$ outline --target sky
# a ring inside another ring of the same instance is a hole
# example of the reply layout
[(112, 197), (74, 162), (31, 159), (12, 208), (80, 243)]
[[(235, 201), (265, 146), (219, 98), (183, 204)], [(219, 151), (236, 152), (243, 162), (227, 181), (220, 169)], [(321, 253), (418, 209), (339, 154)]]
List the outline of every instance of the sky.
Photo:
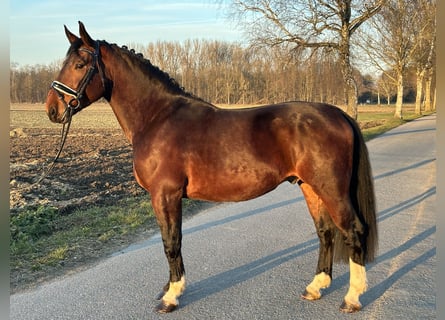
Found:
[(46, 65), (63, 59), (67, 51), (69, 44), (64, 32), (64, 24), (72, 32), (78, 35), (78, 21), (82, 21), (91, 37), (120, 45), (140, 44), (145, 45), (151, 42), (162, 41), (183, 41), (187, 39), (212, 39), (224, 41), (242, 41), (242, 31), (227, 19), (224, 9), (217, 1), (207, 0), (188, 0), (184, 1), (172, 0), (71, 0), (12, 0), (10, 4), (10, 24), (9, 28), (10, 48), (10, 63), (16, 63), (20, 66), (41, 64)]

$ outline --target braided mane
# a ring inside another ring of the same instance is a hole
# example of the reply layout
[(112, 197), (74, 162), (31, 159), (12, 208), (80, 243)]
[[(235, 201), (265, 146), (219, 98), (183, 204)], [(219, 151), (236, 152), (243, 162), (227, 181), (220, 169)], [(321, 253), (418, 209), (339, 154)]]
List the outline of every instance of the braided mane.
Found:
[(138, 53), (133, 49), (128, 49), (128, 47), (124, 45), (120, 47), (115, 44), (110, 45), (115, 46), (120, 49), (121, 52), (127, 53), (129, 57), (131, 57), (133, 62), (139, 63), (142, 69), (148, 76), (157, 78), (160, 81), (172, 92), (178, 94), (188, 97), (201, 100), (201, 99), (186, 91), (175, 79), (170, 76), (167, 72), (163, 71), (156, 66), (152, 64), (150, 60), (145, 58), (142, 53)]

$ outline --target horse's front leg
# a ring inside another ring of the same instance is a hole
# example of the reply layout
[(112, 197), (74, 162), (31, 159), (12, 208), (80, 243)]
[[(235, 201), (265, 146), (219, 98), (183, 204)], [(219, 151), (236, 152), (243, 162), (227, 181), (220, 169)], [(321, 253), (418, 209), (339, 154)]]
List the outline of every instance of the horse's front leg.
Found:
[(182, 219), (182, 204), (181, 206), (182, 193), (178, 192), (164, 192), (158, 194), (156, 193), (152, 194), (152, 204), (155, 211), (157, 221), (160, 228), (165, 254), (168, 261), (170, 274), (169, 275), (169, 281), (161, 294), (161, 301), (155, 311), (162, 313), (167, 313), (176, 309), (179, 304), (178, 299), (185, 289), (185, 271), (181, 251), (182, 229), (181, 231)]

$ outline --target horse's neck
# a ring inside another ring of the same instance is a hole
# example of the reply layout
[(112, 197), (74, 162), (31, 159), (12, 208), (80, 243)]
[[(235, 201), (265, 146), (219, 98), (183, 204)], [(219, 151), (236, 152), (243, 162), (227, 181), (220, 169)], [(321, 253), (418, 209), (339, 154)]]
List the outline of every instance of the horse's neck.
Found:
[(135, 68), (129, 68), (126, 61), (119, 61), (118, 59), (112, 72), (113, 89), (109, 102), (129, 142), (132, 143), (133, 137), (159, 118), (160, 114), (167, 112), (175, 99), (174, 95), (161, 85), (161, 81), (145, 76), (142, 71)]

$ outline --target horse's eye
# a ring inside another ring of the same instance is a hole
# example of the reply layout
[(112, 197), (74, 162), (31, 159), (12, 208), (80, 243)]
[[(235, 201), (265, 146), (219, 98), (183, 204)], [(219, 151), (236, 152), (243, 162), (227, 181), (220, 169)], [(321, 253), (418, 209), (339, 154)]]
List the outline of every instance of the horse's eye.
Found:
[(81, 63), (76, 63), (75, 68), (76, 69), (82, 69), (83, 68), (85, 64)]

